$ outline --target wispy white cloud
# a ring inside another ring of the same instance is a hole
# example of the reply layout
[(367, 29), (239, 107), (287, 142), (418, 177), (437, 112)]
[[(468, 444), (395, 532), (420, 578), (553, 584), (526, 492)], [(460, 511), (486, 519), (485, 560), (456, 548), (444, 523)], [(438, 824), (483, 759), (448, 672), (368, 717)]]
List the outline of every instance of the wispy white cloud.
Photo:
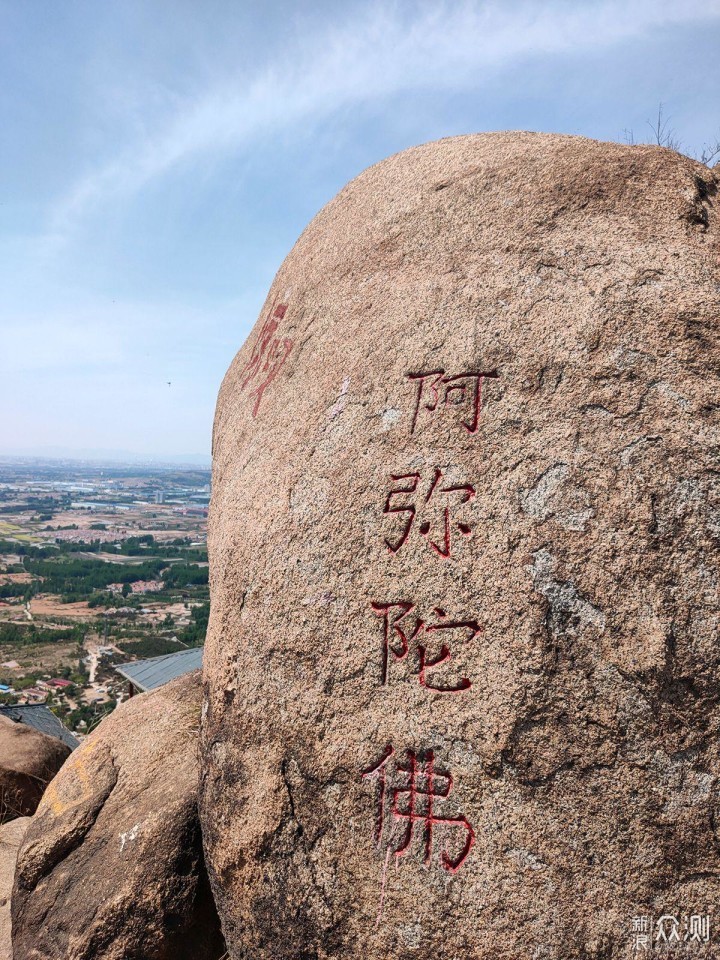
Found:
[(169, 111), (139, 138), (131, 139), (113, 159), (81, 178), (51, 210), (49, 237), (63, 238), (87, 215), (109, 203), (129, 197), (179, 165), (211, 157), (221, 158), (246, 150), (257, 140), (301, 124), (311, 125), (350, 105), (371, 102), (410, 90), (466, 88), (501, 68), (528, 56), (573, 53), (605, 47), (674, 25), (720, 18), (720, 0), (599, 0), (587, 3), (564, 0), (541, 4), (524, 2), (495, 2), (435, 3), (409, 7), (398, 4), (377, 3), (363, 7), (339, 24), (321, 27), (308, 21), (297, 35), (294, 49), (282, 48), (252, 77), (228, 76), (215, 79), (203, 92), (181, 100), (172, 99)]

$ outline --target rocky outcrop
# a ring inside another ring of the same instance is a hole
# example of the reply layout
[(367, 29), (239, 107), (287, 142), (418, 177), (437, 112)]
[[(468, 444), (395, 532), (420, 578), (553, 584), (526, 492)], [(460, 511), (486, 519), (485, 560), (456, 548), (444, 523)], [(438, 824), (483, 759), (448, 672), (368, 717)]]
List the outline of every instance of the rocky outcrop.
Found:
[[(216, 411), (210, 536), (212, 612), (204, 663), (209, 696), (202, 734), (201, 816), (210, 876), (232, 957), (259, 960), (312, 957), (486, 960), (631, 956), (634, 918), (644, 918), (653, 939), (662, 915), (676, 915), (681, 939), (720, 899), (718, 556), (720, 540), (720, 290), (717, 176), (671, 151), (533, 134), (493, 134), (445, 140), (407, 151), (363, 172), (313, 220), (277, 274), (257, 325), (225, 376)], [(692, 942), (697, 957), (718, 949), (702, 932)]]
[(197, 737), (201, 692), (199, 672), (178, 679), (153, 692), (139, 696), (120, 706), (75, 752), (48, 789), (28, 831), (19, 856), (12, 907), (15, 960), (201, 960), (217, 960), (225, 951), (205, 872), (197, 811)]
[(35, 811), (48, 782), (53, 778), (71, 752), (69, 747), (58, 739), (46, 735), (22, 723), (0, 716), (0, 824), (16, 818), (32, 815)]
[(0, 960), (13, 960), (11, 937), (11, 896), (13, 885), (18, 851), (30, 821), (30, 817), (20, 817), (0, 826)]

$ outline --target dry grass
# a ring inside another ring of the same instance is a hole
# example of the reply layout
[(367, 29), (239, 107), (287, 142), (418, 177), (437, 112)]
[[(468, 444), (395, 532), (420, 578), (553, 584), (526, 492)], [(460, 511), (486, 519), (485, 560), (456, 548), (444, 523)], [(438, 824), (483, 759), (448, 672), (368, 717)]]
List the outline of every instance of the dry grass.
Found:
[(87, 620), (96, 618), (98, 614), (97, 610), (89, 608), (87, 602), (83, 601), (72, 603), (62, 603), (58, 596), (39, 594), (31, 599), (30, 608), (33, 617), (42, 617), (78, 620)]

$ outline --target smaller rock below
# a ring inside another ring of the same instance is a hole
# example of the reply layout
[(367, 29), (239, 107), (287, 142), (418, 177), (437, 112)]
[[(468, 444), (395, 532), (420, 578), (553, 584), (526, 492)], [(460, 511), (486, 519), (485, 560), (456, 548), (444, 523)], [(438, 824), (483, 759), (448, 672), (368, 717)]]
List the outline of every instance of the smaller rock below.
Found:
[(0, 716), (0, 823), (5, 823), (17, 817), (31, 816), (35, 811), (46, 787), (71, 753), (70, 748), (57, 738), (48, 736), (22, 723)]
[(202, 696), (200, 670), (120, 705), (78, 749), (46, 792), (19, 853), (12, 903), (14, 960), (118, 960), (218, 960), (225, 948), (205, 869), (197, 809), (198, 773), (196, 743)]

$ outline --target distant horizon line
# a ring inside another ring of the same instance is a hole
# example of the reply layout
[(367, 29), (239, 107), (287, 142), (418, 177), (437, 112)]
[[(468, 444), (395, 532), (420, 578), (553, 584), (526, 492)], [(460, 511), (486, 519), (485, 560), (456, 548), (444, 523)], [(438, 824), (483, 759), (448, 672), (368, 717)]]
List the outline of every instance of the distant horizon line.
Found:
[(20, 462), (24, 461), (47, 462), (59, 462), (83, 464), (92, 463), (100, 465), (128, 465), (181, 466), (211, 467), (212, 459), (209, 454), (171, 454), (155, 455), (136, 453), (128, 451), (58, 450), (44, 450), (33, 449), (26, 451), (15, 450), (10, 452), (0, 451), (0, 462)]

